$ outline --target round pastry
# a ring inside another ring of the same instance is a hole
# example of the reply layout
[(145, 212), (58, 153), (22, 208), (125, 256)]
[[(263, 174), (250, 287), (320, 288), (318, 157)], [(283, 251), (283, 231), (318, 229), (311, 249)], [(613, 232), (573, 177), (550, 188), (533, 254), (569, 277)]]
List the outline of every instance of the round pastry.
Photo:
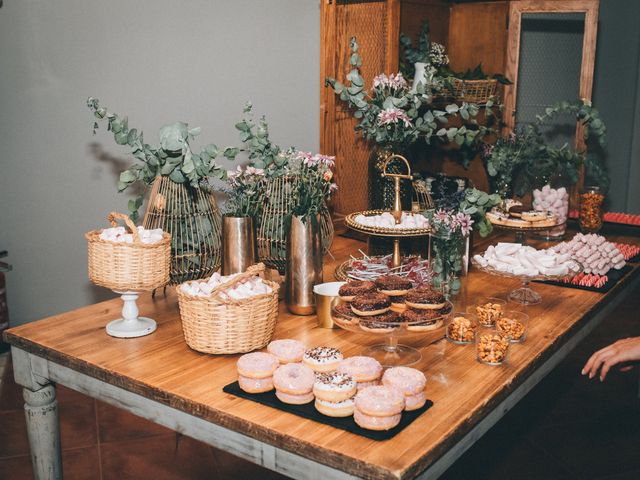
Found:
[(359, 320), (358, 318), (352, 310), (349, 304), (341, 304), (334, 307), (334, 313), (339, 317), (340, 321), (350, 323), (357, 324)]
[(522, 204), (516, 204), (512, 206), (508, 209), (509, 216), (510, 215), (517, 218), (518, 218), (522, 217), (522, 213), (526, 210)]
[(426, 394), (424, 391), (415, 395), (405, 396), (405, 410), (408, 411), (416, 410), (423, 407), (426, 402)]
[(349, 375), (345, 373), (334, 372), (320, 373), (316, 375), (316, 379), (313, 388), (313, 392), (316, 398), (329, 402), (339, 402), (353, 397), (356, 393), (356, 381)]
[(365, 281), (353, 280), (341, 286), (338, 293), (341, 299), (348, 302), (351, 302), (355, 296), (365, 293), (371, 293), (377, 290), (376, 286), (373, 282), (369, 281)]
[(327, 372), (335, 370), (343, 357), (342, 353), (337, 349), (329, 347), (325, 347), (321, 346), (310, 349), (306, 351), (303, 357), (303, 363), (316, 372)]
[(371, 357), (363, 356), (352, 356), (341, 361), (337, 369), (338, 372), (345, 373), (351, 376), (359, 385), (364, 382), (371, 382), (376, 381), (381, 377), (382, 371), (382, 366), (377, 360)]
[(391, 311), (386, 312), (378, 315), (365, 317), (360, 319), (360, 328), (365, 331), (376, 333), (383, 333), (392, 331), (399, 328), (400, 316), (397, 312)]
[(248, 393), (260, 393), (267, 392), (273, 390), (274, 386), (273, 381), (273, 377), (259, 378), (253, 378), (245, 377), (239, 374), (238, 381), (239, 385), (242, 390)]
[(303, 364), (295, 363), (291, 363), (280, 366), (273, 375), (273, 382), (276, 390), (286, 394), (301, 395), (306, 394), (312, 391), (315, 380), (315, 375), (313, 370)]
[(239, 375), (250, 378), (264, 378), (271, 377), (279, 364), (278, 358), (269, 353), (261, 352), (252, 352), (241, 356), (237, 362), (237, 369)]
[(267, 347), (268, 352), (276, 356), (281, 364), (294, 363), (301, 362), (304, 355), (305, 347), (303, 343), (299, 341), (291, 339), (282, 339), (278, 340), (275, 340), (269, 343)]
[(401, 321), (407, 322), (407, 330), (421, 332), (433, 330), (440, 328), (443, 324), (443, 320), (441, 311), (424, 309), (423, 310), (407, 309), (401, 315)]
[(364, 382), (358, 382), (357, 385), (357, 390), (358, 392), (366, 388), (374, 386), (378, 386), (380, 385), (380, 381), (378, 380), (374, 380), (376, 381)]
[(446, 304), (446, 300), (443, 294), (428, 287), (419, 287), (421, 288), (416, 288), (409, 291), (406, 296), (406, 304), (410, 307), (420, 309), (432, 309), (437, 310), (443, 308)]
[(391, 429), (398, 425), (401, 419), (401, 414), (397, 414), (388, 416), (371, 416), (363, 413), (355, 409), (354, 412), (354, 421), (361, 427), (370, 430), (376, 430), (383, 431)]
[(389, 296), (378, 292), (356, 295), (351, 303), (351, 309), (356, 315), (363, 316), (368, 316), (379, 315), (388, 311), (391, 305), (391, 302)]
[(330, 402), (316, 398), (315, 403), (315, 408), (324, 415), (332, 417), (346, 417), (351, 416), (354, 412), (354, 400), (351, 398), (338, 402)]
[(405, 301), (406, 303), (406, 296), (404, 295), (400, 295), (396, 296), (392, 296), (391, 299), (391, 310), (395, 311), (399, 313), (403, 312), (407, 307)]
[(423, 372), (413, 368), (401, 366), (399, 367), (393, 367), (385, 371), (382, 378), (382, 384), (388, 387), (396, 389), (401, 392), (406, 396), (416, 395), (425, 390), (426, 384), (426, 378)]
[(547, 217), (547, 213), (533, 210), (531, 211), (523, 211), (521, 214), (521, 218), (526, 221), (533, 222), (538, 222), (546, 219)]
[(382, 417), (400, 414), (404, 408), (405, 404), (404, 396), (402, 392), (396, 389), (383, 386), (374, 386), (362, 390), (357, 393), (355, 397), (355, 406), (358, 411), (367, 415)]
[(306, 404), (314, 400), (314, 396), (312, 392), (300, 395), (290, 394), (282, 392), (276, 389), (275, 393), (277, 398), (282, 402), (288, 404), (299, 405)]
[(385, 294), (391, 296), (404, 296), (413, 286), (412, 282), (405, 278), (395, 275), (384, 275), (379, 277), (375, 280), (375, 284), (380, 291)]

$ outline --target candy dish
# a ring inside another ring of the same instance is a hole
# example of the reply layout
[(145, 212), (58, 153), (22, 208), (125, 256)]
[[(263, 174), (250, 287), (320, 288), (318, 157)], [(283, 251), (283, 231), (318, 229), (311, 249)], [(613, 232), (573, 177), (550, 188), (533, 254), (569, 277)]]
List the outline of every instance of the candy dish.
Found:
[(582, 265), (578, 262), (574, 260), (570, 261), (572, 265), (568, 274), (562, 275), (543, 275), (527, 276), (514, 274), (497, 270), (489, 266), (482, 267), (476, 260), (472, 259), (472, 263), (479, 271), (493, 275), (509, 278), (518, 278), (521, 282), (521, 287), (509, 292), (508, 299), (518, 304), (529, 305), (541, 303), (542, 297), (530, 287), (530, 282), (535, 280), (542, 281), (559, 281), (568, 277), (572, 277), (582, 272)]
[(444, 337), (444, 322), (451, 314), (453, 307), (452, 302), (446, 301), (442, 311), (447, 313), (436, 314), (429, 318), (429, 322), (433, 322), (434, 329), (424, 330), (425, 320), (421, 319), (410, 322), (402, 319), (407, 317), (397, 315), (393, 321), (385, 320), (384, 325), (372, 325), (373, 322), (366, 317), (356, 318), (342, 314), (339, 308), (333, 307), (332, 312), (334, 324), (347, 331), (385, 339), (385, 343), (377, 344), (367, 348), (361, 355), (373, 357), (384, 367), (403, 366), (414, 364), (421, 360), (421, 353), (412, 347), (398, 343), (399, 338), (415, 338), (435, 342)]

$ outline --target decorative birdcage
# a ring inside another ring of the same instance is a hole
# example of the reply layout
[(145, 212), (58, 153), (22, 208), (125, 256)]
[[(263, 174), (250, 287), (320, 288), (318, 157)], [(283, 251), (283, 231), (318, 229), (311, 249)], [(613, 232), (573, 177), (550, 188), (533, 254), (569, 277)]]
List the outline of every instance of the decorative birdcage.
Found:
[[(293, 192), (296, 180), (296, 176), (281, 176), (270, 178), (267, 182), (265, 197), (265, 203), (259, 223), (257, 232), (258, 254), (260, 261), (282, 273), (284, 272), (286, 263), (286, 243), (285, 218), (291, 212), (293, 205)], [(329, 210), (325, 209), (320, 216), (320, 229), (323, 254), (329, 250), (333, 241), (334, 229)]]
[(142, 226), (149, 229), (159, 228), (171, 234), (171, 261), (170, 284), (175, 285), (183, 282), (207, 277), (214, 273), (221, 265), (221, 214), (213, 193), (204, 188), (194, 188), (188, 185), (175, 183), (169, 177), (159, 176), (154, 182)]

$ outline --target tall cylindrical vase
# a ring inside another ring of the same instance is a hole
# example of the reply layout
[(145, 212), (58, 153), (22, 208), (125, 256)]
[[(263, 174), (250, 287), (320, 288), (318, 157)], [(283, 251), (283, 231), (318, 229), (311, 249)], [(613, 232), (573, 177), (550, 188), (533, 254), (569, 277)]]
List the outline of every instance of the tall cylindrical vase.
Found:
[(286, 286), (285, 297), (286, 305), (290, 312), (296, 315), (310, 315), (316, 312), (313, 286), (322, 282), (322, 265), (323, 265), (319, 217), (308, 218), (304, 222), (300, 217), (293, 215), (287, 234), (286, 251), (286, 275), (285, 280)]
[(434, 274), (433, 283), (447, 298), (458, 293), (461, 287), (461, 277), (463, 269), (463, 261), (465, 242), (465, 237), (459, 234), (441, 235), (433, 235), (431, 239), (431, 245), (432, 249), (431, 258), (431, 263)]
[(222, 232), (223, 234), (223, 254), (222, 271), (224, 275), (244, 272), (250, 266), (256, 263), (257, 255), (254, 225), (252, 217), (244, 217), (224, 216)]

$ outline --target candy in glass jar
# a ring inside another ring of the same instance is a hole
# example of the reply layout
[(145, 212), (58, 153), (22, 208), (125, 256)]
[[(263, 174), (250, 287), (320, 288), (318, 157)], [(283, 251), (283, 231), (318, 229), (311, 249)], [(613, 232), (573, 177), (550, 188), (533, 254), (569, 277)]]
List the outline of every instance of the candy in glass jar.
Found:
[(592, 186), (590, 187), (586, 187), (580, 196), (580, 207), (579, 222), (580, 228), (583, 233), (595, 233), (599, 231), (602, 226), (604, 213), (603, 208), (603, 204), (606, 197), (599, 187)]

